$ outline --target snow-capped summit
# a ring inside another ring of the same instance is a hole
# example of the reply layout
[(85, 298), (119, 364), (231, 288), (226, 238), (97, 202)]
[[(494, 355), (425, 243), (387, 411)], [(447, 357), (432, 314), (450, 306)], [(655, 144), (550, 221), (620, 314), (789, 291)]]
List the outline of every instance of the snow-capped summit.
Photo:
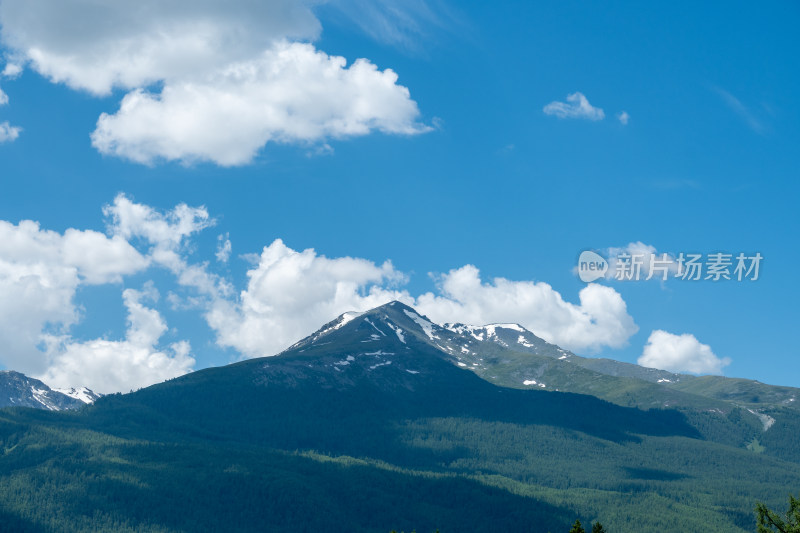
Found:
[(28, 407), (56, 411), (68, 409), (76, 409), (96, 399), (100, 396), (87, 388), (75, 389), (67, 389), (71, 394), (66, 393), (61, 390), (54, 390), (39, 380), (27, 376), (18, 372), (6, 370), (0, 372), (0, 407)]
[(79, 400), (85, 404), (91, 404), (103, 395), (97, 393), (86, 387), (81, 387), (79, 388), (54, 388), (53, 390), (75, 399)]

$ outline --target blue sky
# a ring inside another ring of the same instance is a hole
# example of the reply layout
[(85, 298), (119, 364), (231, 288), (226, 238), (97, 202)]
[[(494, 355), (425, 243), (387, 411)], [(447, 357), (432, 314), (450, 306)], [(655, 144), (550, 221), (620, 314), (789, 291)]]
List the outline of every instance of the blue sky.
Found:
[[(796, 280), (800, 154), (798, 3), (677, 4), (483, 3), (334, 1), (309, 7), (290, 1), (214, 3), (176, 3), (169, 11), (150, 1), (135, 17), (121, 1), (100, 12), (78, 2), (0, 0), (2, 51), (0, 125), (7, 125), (0, 149), (0, 220), (6, 221), (0, 245), (0, 339), (8, 347), (0, 362), (59, 386), (88, 384), (105, 392), (137, 387), (194, 369), (276, 352), (341, 312), (399, 297), (439, 321), (517, 322), (578, 353), (635, 362), (646, 352), (662, 366), (800, 386), (800, 354), (792, 335), (798, 317)], [(598, 281), (588, 288), (573, 271), (582, 249), (629, 248), (633, 242), (659, 253), (759, 253), (764, 257), (758, 281)], [(574, 93), (584, 95), (587, 107), (569, 117)], [(225, 262), (214, 256), (227, 239), (232, 252)], [(544, 110), (559, 101), (567, 116)], [(37, 221), (40, 227), (22, 230), (21, 220)]]

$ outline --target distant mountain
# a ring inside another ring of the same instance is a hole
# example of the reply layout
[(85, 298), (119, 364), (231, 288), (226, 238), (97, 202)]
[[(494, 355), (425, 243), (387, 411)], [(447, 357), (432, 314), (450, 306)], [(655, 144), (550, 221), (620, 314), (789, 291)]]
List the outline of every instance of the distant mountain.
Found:
[(86, 387), (81, 387), (79, 388), (55, 388), (54, 391), (59, 392), (72, 398), (80, 401), (84, 404), (91, 404), (103, 395), (97, 393)]
[[(468, 326), (461, 324), (444, 324), (445, 328), (458, 333), (467, 333), (475, 340), (481, 342), (484, 348), (487, 342), (498, 344), (510, 351), (556, 358), (566, 364), (578, 366), (607, 376), (623, 378), (634, 378), (646, 382), (660, 384), (663, 388), (686, 392), (713, 399), (734, 402), (755, 409), (782, 407), (800, 408), (800, 389), (796, 388), (768, 385), (752, 380), (714, 376), (698, 376), (676, 373), (603, 358), (587, 358), (578, 356), (557, 346), (546, 342), (517, 324), (499, 324), (484, 326)], [(512, 361), (521, 368), (527, 366), (527, 370), (537, 372), (538, 359), (523, 358)], [(458, 360), (469, 359), (476, 352), (463, 345)], [(477, 361), (473, 357), (469, 366), (477, 370), (490, 367)], [(506, 386), (514, 386), (511, 376), (506, 376), (505, 380), (499, 379)], [(573, 390), (569, 382), (561, 384), (562, 390)], [(510, 364), (512, 360), (506, 359), (503, 363)], [(670, 406), (668, 399), (664, 406)]]
[[(7, 408), (0, 413), (0, 521), (8, 531), (328, 531), (369, 532), (404, 530), (456, 532), (567, 531), (577, 517), (585, 524), (598, 520), (613, 533), (659, 531), (753, 532), (755, 500), (776, 508), (784, 504), (786, 492), (796, 492), (800, 469), (793, 405), (781, 405), (782, 391), (746, 404), (725, 396), (734, 387), (722, 378), (709, 381), (712, 390), (702, 389), (703, 379), (689, 380), (700, 392), (673, 389), (665, 379), (684, 384), (684, 377), (604, 362), (611, 375), (578, 363), (583, 360), (513, 324), (483, 326), (437, 325), (408, 306), (394, 302), (363, 313), (346, 313), (278, 355), (198, 371), (133, 393), (106, 395), (87, 407), (69, 414)], [(766, 414), (776, 420), (767, 427), (757, 414)], [(594, 391), (595, 395), (572, 393), (566, 389)]]
[(97, 399), (99, 395), (87, 388), (75, 389), (52, 389), (42, 382), (15, 371), (0, 371), (0, 407), (7, 407), (11, 406), (26, 407), (56, 411), (79, 408)]
[(716, 376), (696, 376), (669, 372), (604, 358), (584, 358), (544, 341), (517, 324), (498, 324), (486, 326), (468, 326), (461, 324), (447, 324), (442, 328), (460, 335), (455, 339), (438, 328), (436, 338), (430, 339), (450, 354), (458, 365), (470, 369), (485, 379), (502, 386), (517, 388), (537, 387), (588, 394), (622, 405), (644, 408), (674, 408), (685, 414), (693, 425), (706, 437), (728, 444), (756, 447), (767, 443), (768, 453), (800, 462), (800, 448), (789, 435), (800, 432), (800, 389), (764, 384), (754, 380)]
[[(497, 385), (520, 389), (530, 388), (592, 395), (623, 406), (633, 406), (645, 409), (678, 408), (705, 437), (732, 445), (745, 446), (757, 440), (770, 442), (769, 453), (800, 461), (800, 450), (784, 433), (800, 430), (800, 389), (767, 385), (755, 381), (717, 376), (695, 376), (675, 373), (607, 359), (581, 357), (556, 345), (547, 342), (518, 324), (465, 325), (461, 323), (438, 325), (398, 301), (364, 314), (345, 313), (312, 335), (289, 348), (283, 355), (305, 352), (313, 348), (329, 351), (346, 338), (341, 328), (353, 329), (352, 322), (368, 324), (369, 338), (360, 341), (363, 346), (387, 344), (386, 331), (393, 341), (405, 344), (411, 339), (436, 350), (447, 360)], [(784, 429), (767, 434), (776, 422)]]

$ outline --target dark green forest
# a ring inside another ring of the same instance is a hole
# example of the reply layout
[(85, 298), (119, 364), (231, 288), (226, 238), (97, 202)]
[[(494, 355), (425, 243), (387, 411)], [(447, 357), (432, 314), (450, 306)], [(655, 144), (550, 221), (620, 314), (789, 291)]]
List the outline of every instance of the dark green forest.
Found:
[[(753, 508), (756, 499), (779, 508), (789, 487), (798, 486), (800, 464), (704, 440), (668, 412), (642, 420), (640, 411), (615, 406), (587, 396), (519, 391), (452, 405), (434, 391), (418, 391), (405, 401), (366, 389), (350, 391), (312, 391), (280, 387), (242, 387), (236, 374), (196, 373), (204, 394), (193, 397), (186, 379), (123, 396), (110, 396), (77, 413), (53, 413), (23, 409), (5, 410), (0, 416), (0, 510), (5, 531), (300, 531), (331, 529), (338, 531), (512, 531), (567, 531), (578, 516), (585, 524), (599, 521), (610, 531), (754, 531)], [(228, 391), (238, 385), (234, 398)]]

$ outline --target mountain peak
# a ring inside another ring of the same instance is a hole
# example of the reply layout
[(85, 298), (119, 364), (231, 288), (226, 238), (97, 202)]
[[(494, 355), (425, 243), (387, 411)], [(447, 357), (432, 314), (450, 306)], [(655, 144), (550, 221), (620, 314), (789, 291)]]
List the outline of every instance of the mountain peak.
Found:
[(60, 393), (82, 402), (85, 404), (91, 404), (103, 395), (97, 393), (86, 387), (75, 388), (71, 387), (69, 388), (54, 388), (53, 390)]
[[(484, 325), (469, 325), (461, 323), (447, 323), (439, 325), (412, 307), (400, 301), (393, 301), (363, 312), (346, 312), (328, 323), (311, 335), (292, 346), (284, 352), (304, 351), (312, 346), (340, 342), (346, 337), (353, 346), (364, 346), (370, 343), (386, 344), (391, 343), (405, 345), (404, 349), (408, 349), (408, 342), (427, 345), (446, 355), (452, 362), (461, 366), (474, 366), (477, 361), (471, 360), (473, 355), (489, 346), (493, 345), (519, 352), (528, 353), (562, 359), (572, 356), (571, 352), (547, 342), (517, 323), (496, 323)], [(477, 348), (486, 343), (483, 349)]]
[(0, 371), (0, 407), (19, 406), (55, 411), (67, 409), (75, 409), (96, 400), (99, 396), (87, 388), (62, 390), (52, 389), (41, 381), (12, 370)]
[(368, 313), (389, 310), (387, 309), (402, 310), (407, 310), (416, 312), (413, 308), (405, 304), (398, 300), (394, 300), (387, 303), (374, 308), (366, 312)]

